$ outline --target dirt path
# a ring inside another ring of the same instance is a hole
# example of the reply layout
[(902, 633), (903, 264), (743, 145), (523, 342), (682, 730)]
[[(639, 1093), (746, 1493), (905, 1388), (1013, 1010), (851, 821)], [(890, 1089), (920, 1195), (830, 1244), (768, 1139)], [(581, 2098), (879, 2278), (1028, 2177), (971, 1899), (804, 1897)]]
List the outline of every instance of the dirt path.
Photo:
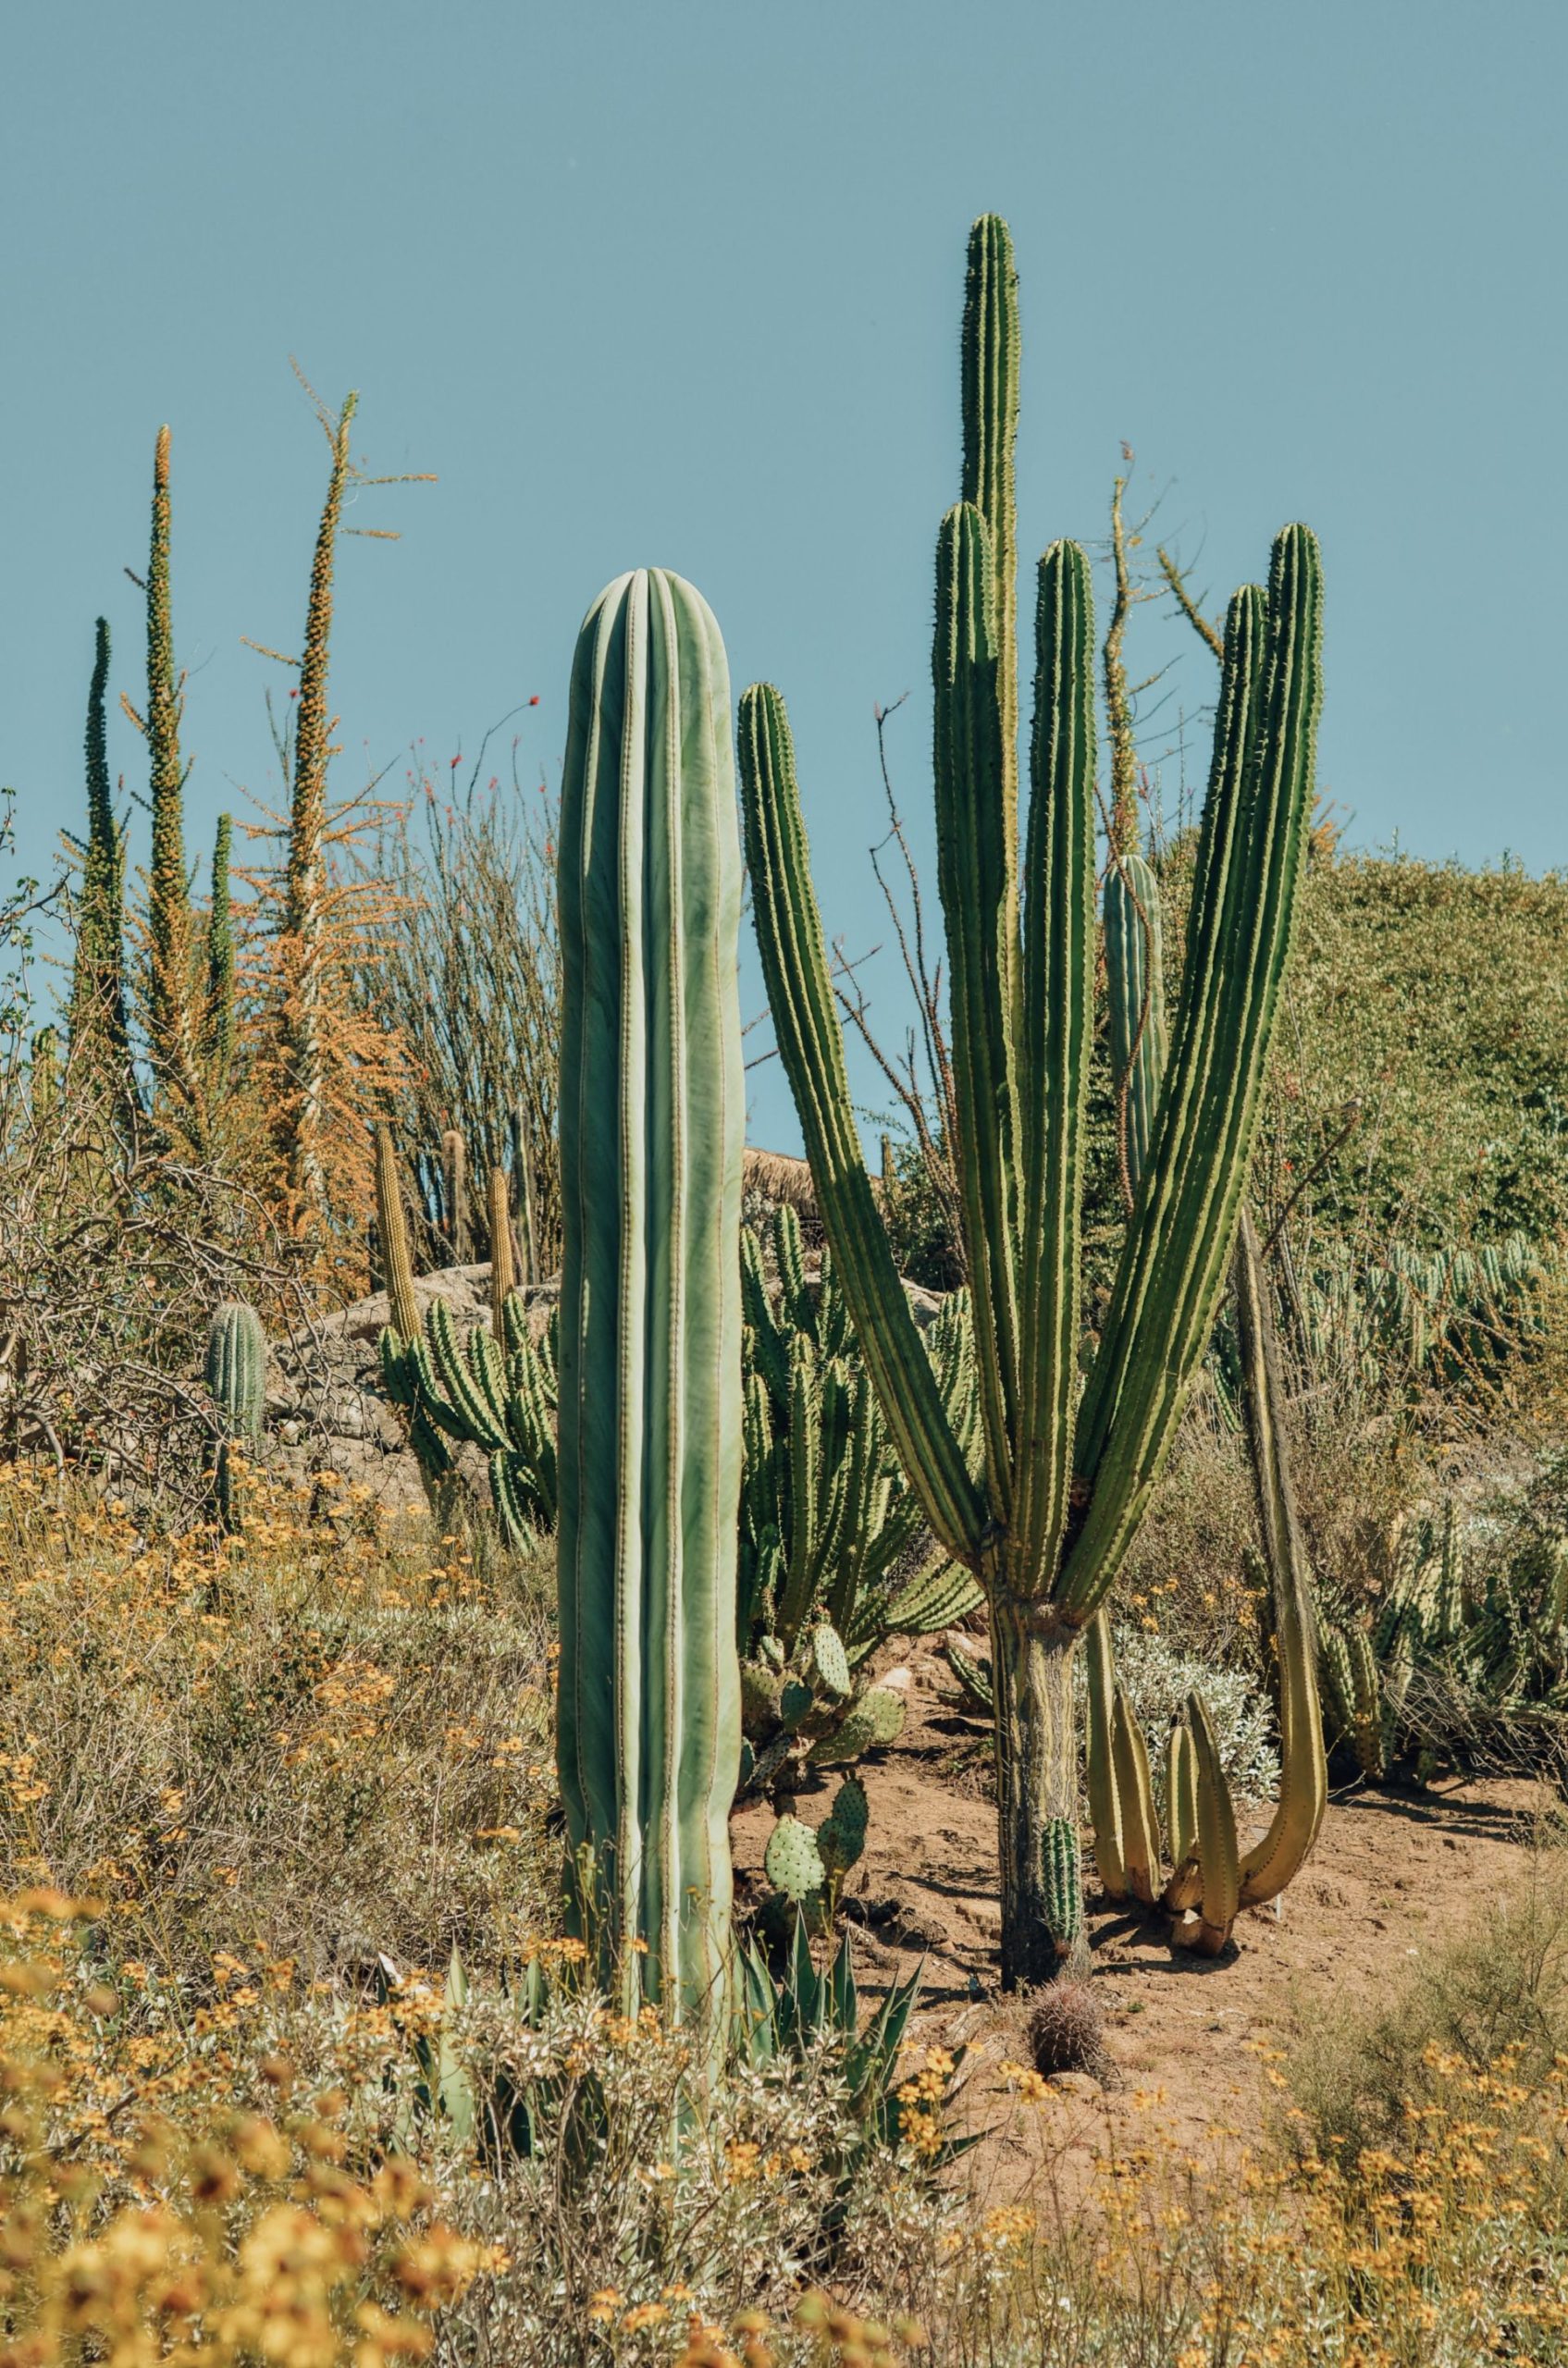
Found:
[[(1204, 2151), (1262, 2139), (1273, 2097), (1266, 2054), (1308, 2021), (1375, 2001), (1437, 1942), (1467, 1919), (1485, 1893), (1506, 1887), (1526, 1862), (1536, 1806), (1535, 1787), (1516, 1781), (1476, 1782), (1421, 1797), (1353, 1792), (1332, 1802), (1313, 1858), (1278, 1906), (1244, 1913), (1225, 1957), (1206, 1961), (1170, 1948), (1163, 1922), (1090, 1902), (1091, 1941), (1117, 2078), (1106, 2091), (1082, 2076), (1064, 2076), (1023, 2138), (1013, 2126), (990, 2170), (1006, 2189), (1037, 2177), (1046, 2157), (1067, 2169), (1097, 2154), (1136, 2116), (1154, 2113), (1177, 2143)], [(847, 1914), (861, 1926), (854, 1947), (858, 1979), (870, 1997), (926, 1958), (919, 2029), (932, 2044), (963, 2042), (992, 2064), (1025, 2054), (1017, 2012), (996, 1991), (995, 1815), (984, 1791), (988, 1746), (982, 1727), (954, 1713), (945, 1665), (923, 1654), (912, 1659), (912, 1711), (900, 1742), (863, 1769), (871, 1810), (867, 1852), (847, 1884)], [(757, 1896), (771, 1812), (755, 1806), (735, 1819), (734, 1841), (742, 1896)], [(832, 1802), (831, 1775), (818, 1794), (801, 1795), (800, 1815), (817, 1822)], [(996, 2085), (982, 2066), (976, 2090)]]

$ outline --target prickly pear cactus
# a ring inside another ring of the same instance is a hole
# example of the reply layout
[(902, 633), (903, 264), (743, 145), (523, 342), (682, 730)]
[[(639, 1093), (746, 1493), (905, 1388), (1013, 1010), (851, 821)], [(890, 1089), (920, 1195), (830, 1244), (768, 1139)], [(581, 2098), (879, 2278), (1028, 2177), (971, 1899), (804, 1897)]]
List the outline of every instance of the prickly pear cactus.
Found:
[(830, 1816), (818, 1830), (817, 1842), (830, 1874), (842, 1878), (857, 1862), (863, 1853), (869, 1824), (869, 1803), (864, 1785), (857, 1776), (847, 1775), (840, 1783)]
[(886, 1686), (873, 1686), (858, 1697), (826, 1733), (813, 1741), (806, 1758), (811, 1765), (846, 1764), (874, 1749), (883, 1748), (895, 1740), (902, 1730), (907, 1708), (904, 1693)]
[(815, 1833), (794, 1816), (780, 1818), (769, 1841), (764, 1856), (764, 1872), (774, 1890), (799, 1905), (821, 1889), (827, 1874)]

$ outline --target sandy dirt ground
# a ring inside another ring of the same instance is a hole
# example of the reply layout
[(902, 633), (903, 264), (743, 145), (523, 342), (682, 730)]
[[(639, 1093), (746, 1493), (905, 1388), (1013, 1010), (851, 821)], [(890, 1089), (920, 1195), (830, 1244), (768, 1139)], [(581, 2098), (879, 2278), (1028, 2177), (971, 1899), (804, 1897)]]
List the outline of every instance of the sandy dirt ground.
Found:
[[(1472, 1782), (1415, 1794), (1353, 1790), (1334, 1797), (1313, 1857), (1278, 1906), (1243, 1913), (1227, 1954), (1211, 1961), (1171, 1947), (1164, 1918), (1134, 1916), (1090, 1894), (1091, 1948), (1112, 2066), (1105, 2083), (1078, 2073), (1056, 2077), (1048, 2101), (1025, 2116), (1002, 2105), (997, 2066), (1026, 2055), (1019, 2008), (997, 1991), (994, 1811), (987, 1795), (988, 1741), (982, 1724), (961, 1714), (945, 1662), (922, 1652), (911, 1658), (911, 1711), (902, 1738), (862, 1767), (871, 1813), (866, 1854), (846, 1885), (857, 1973), (868, 2001), (924, 1961), (917, 2030), (928, 2043), (966, 2046), (969, 2118), (992, 2132), (975, 2166), (984, 2184), (1014, 2192), (1046, 2175), (1077, 2189), (1091, 2164), (1156, 2121), (1167, 2141), (1205, 2158), (1260, 2144), (1280, 2103), (1274, 2054), (1309, 2023), (1376, 2003), (1437, 1941), (1469, 1918), (1479, 1896), (1504, 1888), (1525, 1870), (1538, 1806), (1535, 1787), (1516, 1781)], [(734, 1836), (740, 1902), (762, 1895), (761, 1856), (773, 1818), (757, 1804), (735, 1819)], [(802, 1792), (797, 1813), (814, 1824), (830, 1807), (835, 1780), (827, 1773), (819, 1792)]]

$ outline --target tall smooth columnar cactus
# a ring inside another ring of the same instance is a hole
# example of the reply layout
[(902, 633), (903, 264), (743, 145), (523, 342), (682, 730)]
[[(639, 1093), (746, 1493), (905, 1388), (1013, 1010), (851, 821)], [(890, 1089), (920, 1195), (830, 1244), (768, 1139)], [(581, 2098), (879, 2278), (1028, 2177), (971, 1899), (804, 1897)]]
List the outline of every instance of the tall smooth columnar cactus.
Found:
[(561, 813), (558, 882), (563, 981), (560, 1109), (564, 1232), (560, 1335), (559, 1772), (582, 1913), (606, 1973), (630, 2003), (642, 1992), (717, 2029), (729, 1962), (732, 1882), (727, 1830), (741, 1744), (735, 1572), (742, 1448), (740, 1216), (745, 1097), (737, 980), (740, 891), (726, 660), (716, 623), (697, 592), (672, 574), (649, 569), (618, 579), (588, 611), (574, 657)]
[(1014, 370), (987, 369), (987, 355), (1018, 353), (1016, 284), (1006, 228), (992, 217), (974, 228), (965, 316), (965, 500), (944, 520), (938, 546), (934, 759), (939, 881), (947, 939), (957, 1137), (953, 1144), (973, 1314), (984, 1449), (972, 1471), (948, 1419), (907, 1307), (863, 1162), (846, 1083), (840, 1024), (813, 891), (784, 699), (771, 685), (754, 685), (741, 700), (740, 746), (749, 871), (770, 1003), (835, 1266), (895, 1444), (939, 1544), (978, 1575), (989, 1595), (994, 1678), (1005, 1982), (1042, 1981), (1060, 1962), (1060, 1867), (1046, 1880), (1043, 1836), (1077, 1813), (1078, 1767), (1071, 1670), (1073, 1651), (1121, 1568), (1169, 1446), (1214, 1319), (1234, 1238), (1306, 843), (1319, 691), (1320, 588), (1316, 544), (1300, 525), (1278, 537), (1268, 591), (1246, 587), (1230, 603), (1214, 759), (1198, 851), (1182, 989), (1143, 1174), (1093, 1366), (1080, 1390), (1080, 1248), (1087, 1092), (1093, 1028), (1095, 788), (1093, 623), (1088, 561), (1075, 544), (1053, 544), (1038, 568), (1031, 784), (1020, 884), (1008, 730), (1011, 474)]

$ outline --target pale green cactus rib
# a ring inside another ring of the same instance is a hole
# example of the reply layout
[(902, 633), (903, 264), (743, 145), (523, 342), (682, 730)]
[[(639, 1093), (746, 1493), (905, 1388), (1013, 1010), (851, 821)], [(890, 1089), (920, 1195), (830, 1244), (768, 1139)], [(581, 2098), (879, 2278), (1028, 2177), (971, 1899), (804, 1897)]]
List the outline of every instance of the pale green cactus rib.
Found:
[[(727, 666), (716, 622), (694, 589), (656, 569), (619, 578), (589, 610), (577, 642), (562, 788), (558, 882), (563, 982), (561, 1114), (563, 1251), (561, 1308), (558, 1764), (570, 1849), (595, 1854), (594, 1927), (623, 1997), (648, 1992), (717, 2031), (729, 1965), (732, 1882), (726, 1831), (741, 1745), (734, 1597), (742, 1435), (739, 1235), (745, 1094), (736, 980), (741, 874), (735, 831)], [(630, 1942), (648, 1944), (642, 1982)]]
[(961, 337), (962, 500), (979, 509), (990, 531), (993, 560), (994, 635), (998, 660), (1003, 740), (1003, 777), (1007, 816), (1007, 845), (1015, 845), (1018, 783), (1017, 555), (1015, 452), (1019, 414), (1021, 338), (1017, 277), (1010, 231), (1002, 217), (990, 214), (974, 222), (969, 236)]
[(1258, 1905), (1276, 1897), (1296, 1875), (1316, 1840), (1327, 1805), (1327, 1770), (1316, 1681), (1317, 1648), (1309, 1557), (1291, 1484), (1288, 1447), (1278, 1420), (1283, 1400), (1272, 1311), (1251, 1215), (1242, 1208), (1235, 1260), (1243, 1399), (1265, 1558), (1268, 1572), (1278, 1681), (1280, 1776), (1277, 1806), (1265, 1836), (1241, 1861), (1241, 1904)]
[[(1320, 702), (1321, 583), (1315, 542), (1304, 527), (1290, 526), (1276, 538), (1267, 606), (1267, 657), (1258, 724), (1235, 749), (1221, 731), (1198, 866), (1207, 901), (1197, 903), (1177, 1032), (1156, 1124), (1154, 1159), (1130, 1229), (1099, 1354), (1080, 1409), (1078, 1469), (1091, 1494), (1063, 1572), (1056, 1600), (1079, 1619), (1090, 1613), (1115, 1579), (1169, 1446), (1200, 1350), (1215, 1318), (1252, 1149), (1266, 1053), (1290, 939), (1314, 789), (1316, 718)], [(1228, 617), (1227, 675), (1238, 697), (1252, 660), (1246, 647), (1256, 606), (1243, 592)], [(1239, 762), (1241, 779), (1223, 780), (1226, 760)]]
[(1006, 1523), (1013, 1507), (1014, 1426), (1019, 1400), (1019, 1118), (1014, 1093), (1019, 924), (1013, 836), (1003, 784), (1003, 724), (994, 625), (990, 534), (978, 509), (961, 503), (945, 517), (938, 541), (933, 652), (935, 808), (939, 887), (948, 945), (951, 1057), (958, 1134), (954, 1149), (972, 1309), (989, 1501), (994, 1517)]
[(1146, 858), (1134, 850), (1112, 863), (1104, 891), (1104, 929), (1111, 1066), (1117, 1098), (1119, 1140), (1129, 1206), (1134, 1202), (1148, 1162), (1155, 1114), (1168, 1053), (1168, 1032), (1165, 1006), (1161, 895), (1157, 878)]
[(1022, 1394), (1018, 1508), (1019, 1565), (1044, 1593), (1055, 1577), (1068, 1517), (1079, 1374), (1080, 1226), (1089, 1066), (1093, 1030), (1095, 775), (1093, 597), (1088, 561), (1077, 545), (1059, 541), (1045, 553), (1038, 572), (1034, 735), (1025, 881), (1023, 1037), (1024, 1181), (1022, 1273)]
[(939, 1542), (958, 1560), (979, 1567), (991, 1526), (951, 1424), (894, 1262), (862, 1157), (848, 1090), (840, 1024), (825, 956), (784, 700), (771, 684), (749, 687), (740, 702), (738, 740), (747, 857), (759, 947), (779, 1050), (794, 1095), (818, 1198), (859, 1345), (902, 1464)]

